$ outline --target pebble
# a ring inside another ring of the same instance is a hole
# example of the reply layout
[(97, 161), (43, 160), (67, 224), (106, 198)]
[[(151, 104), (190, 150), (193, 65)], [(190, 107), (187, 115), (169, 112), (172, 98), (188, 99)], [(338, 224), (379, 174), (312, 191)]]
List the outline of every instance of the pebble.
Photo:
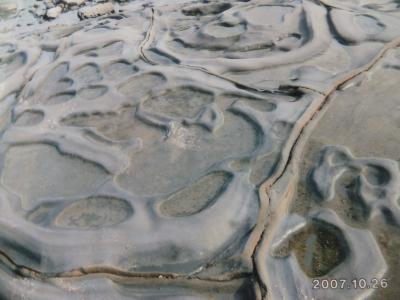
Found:
[(46, 17), (52, 19), (56, 18), (61, 14), (62, 10), (63, 9), (59, 6), (57, 6), (52, 8), (51, 8), (47, 10), (46, 15)]
[(97, 4), (97, 5), (80, 9), (78, 13), (78, 17), (81, 19), (97, 17), (103, 15), (115, 12), (115, 8), (113, 4), (114, 3), (109, 2), (107, 3)]
[(85, 0), (62, 0), (61, 2), (69, 6), (78, 6), (83, 4), (87, 1)]

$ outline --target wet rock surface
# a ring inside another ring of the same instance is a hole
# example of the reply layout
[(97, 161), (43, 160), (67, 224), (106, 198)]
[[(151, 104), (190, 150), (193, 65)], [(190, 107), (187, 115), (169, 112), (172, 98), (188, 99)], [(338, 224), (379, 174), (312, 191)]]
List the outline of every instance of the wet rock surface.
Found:
[[(0, 296), (5, 299), (354, 299), (362, 298), (393, 299), (398, 295), (399, 198), (400, 194), (399, 145), (400, 15), (397, 1), (262, 1), (24, 1), (3, 1), (0, 6), (0, 233)], [(380, 280), (377, 288), (314, 289), (312, 284), (314, 279), (365, 279), (370, 285), (374, 279)], [(389, 281), (386, 289), (379, 283), (382, 279)]]

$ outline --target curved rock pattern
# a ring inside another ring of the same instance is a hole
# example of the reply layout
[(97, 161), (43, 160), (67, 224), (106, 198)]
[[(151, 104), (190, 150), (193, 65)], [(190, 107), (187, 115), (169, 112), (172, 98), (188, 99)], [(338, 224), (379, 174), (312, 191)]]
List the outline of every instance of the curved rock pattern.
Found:
[[(208, 299), (211, 295), (218, 299), (288, 299), (333, 297), (332, 291), (312, 289), (312, 276), (378, 278), (390, 273), (390, 247), (383, 252), (379, 234), (368, 227), (376, 222), (391, 229), (383, 234), (395, 234), (399, 221), (399, 168), (391, 146), (372, 153), (358, 153), (349, 139), (318, 143), (321, 147), (312, 148), (303, 172), (310, 172), (305, 182), (295, 183), (299, 161), (292, 162), (301, 151), (301, 140), (310, 137), (303, 132), (330, 97), (333, 104), (343, 93), (363, 86), (360, 74), (371, 74), (380, 68), (391, 81), (398, 80), (399, 55), (388, 50), (400, 44), (398, 29), (400, 25), (395, 1), (264, 1), (180, 1), (161, 1), (109, 3), (91, 7), (92, 3), (65, 6), (59, 18), (45, 22), (34, 16), (31, 27), (22, 2), (0, 19), (5, 28), (0, 34), (0, 196), (0, 252), (1, 264), (0, 295), (6, 299)], [(349, 290), (339, 291), (345, 299), (369, 296), (373, 291)], [(310, 201), (295, 198), (294, 188), (310, 190)], [(336, 202), (344, 200), (356, 217), (348, 219)], [(390, 134), (398, 120), (395, 112), (388, 118), (386, 134)], [(358, 128), (373, 126), (362, 118), (359, 111)], [(389, 91), (388, 108), (397, 103)], [(84, 12), (91, 19), (78, 20)], [(368, 268), (359, 262), (370, 260)]]
[[(270, 190), (271, 210), (274, 215), (267, 228), (256, 256), (259, 273), (266, 287), (272, 287), (267, 297), (293, 299), (304, 298), (327, 299), (391, 299), (400, 293), (397, 287), (398, 263), (397, 249), (399, 240), (399, 171), (398, 150), (399, 136), (395, 133), (398, 126), (398, 88), (391, 88), (400, 78), (396, 68), (398, 48), (388, 51), (384, 57), (367, 72), (348, 82), (331, 96), (331, 101), (302, 133), (286, 170)], [(321, 281), (346, 279), (345, 289), (315, 289), (315, 278)], [(365, 289), (346, 287), (353, 278), (364, 278), (370, 287)], [(373, 282), (378, 279), (390, 282), (387, 288), (371, 288)], [(333, 234), (336, 238), (328, 237)]]
[[(269, 298), (276, 299), (354, 299), (366, 297), (373, 293), (373, 289), (366, 289), (348, 288), (347, 284), (355, 278), (364, 278), (368, 283), (374, 279), (383, 277), (387, 269), (386, 263), (372, 234), (366, 230), (356, 229), (348, 226), (331, 211), (320, 211), (305, 218), (295, 214), (287, 216), (278, 226), (276, 233), (270, 244), (266, 243), (259, 249), (260, 253), (258, 259), (260, 276), (266, 280), (271, 288)], [(311, 278), (327, 278), (345, 280), (346, 284), (345, 288), (337, 289), (333, 288), (329, 289), (315, 288), (317, 286)], [(307, 226), (315, 227), (311, 231)], [(328, 229), (332, 231), (329, 236)]]
[(361, 159), (354, 158), (347, 148), (328, 146), (323, 151), (318, 163), (313, 170), (310, 176), (310, 180), (320, 198), (325, 201), (333, 200), (335, 197), (335, 187), (342, 176), (347, 172), (349, 176), (354, 177), (348, 180), (350, 181), (346, 188), (349, 196), (354, 198), (360, 201), (368, 217), (381, 213), (392, 219), (398, 224), (397, 218), (400, 217), (399, 206), (398, 200), (400, 196), (400, 170), (396, 161), (375, 158), (365, 159)]

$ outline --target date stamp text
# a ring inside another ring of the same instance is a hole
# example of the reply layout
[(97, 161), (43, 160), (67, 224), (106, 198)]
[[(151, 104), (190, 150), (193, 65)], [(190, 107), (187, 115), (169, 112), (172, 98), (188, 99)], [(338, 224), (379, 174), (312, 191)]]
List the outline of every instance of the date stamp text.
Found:
[(389, 284), (386, 278), (377, 279), (379, 278), (364, 279), (366, 278), (343, 279), (338, 279), (332, 278), (326, 279), (318, 278), (318, 279), (312, 279), (313, 289), (369, 289), (388, 288)]

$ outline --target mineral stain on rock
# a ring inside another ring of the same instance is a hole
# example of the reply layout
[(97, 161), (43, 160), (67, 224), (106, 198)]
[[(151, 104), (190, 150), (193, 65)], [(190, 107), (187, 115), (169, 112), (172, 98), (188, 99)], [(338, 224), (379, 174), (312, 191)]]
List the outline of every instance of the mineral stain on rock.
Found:
[(133, 215), (133, 208), (124, 200), (114, 198), (98, 197), (84, 199), (77, 200), (66, 207), (58, 214), (54, 221), (54, 225), (61, 228), (82, 229), (80, 230), (88, 229), (101, 228), (114, 225), (122, 222)]
[(199, 212), (206, 207), (212, 204), (223, 191), (229, 183), (231, 176), (229, 173), (220, 171), (218, 172), (211, 173), (201, 178), (191, 185), (173, 194), (160, 204), (160, 212), (165, 215), (175, 217), (189, 216)]
[(293, 238), (290, 242), (290, 246), (294, 251), (300, 265), (308, 276), (312, 278), (325, 276), (332, 270), (345, 260), (348, 254), (348, 248), (344, 237), (339, 228), (336, 228), (330, 224), (319, 222), (314, 222)]

